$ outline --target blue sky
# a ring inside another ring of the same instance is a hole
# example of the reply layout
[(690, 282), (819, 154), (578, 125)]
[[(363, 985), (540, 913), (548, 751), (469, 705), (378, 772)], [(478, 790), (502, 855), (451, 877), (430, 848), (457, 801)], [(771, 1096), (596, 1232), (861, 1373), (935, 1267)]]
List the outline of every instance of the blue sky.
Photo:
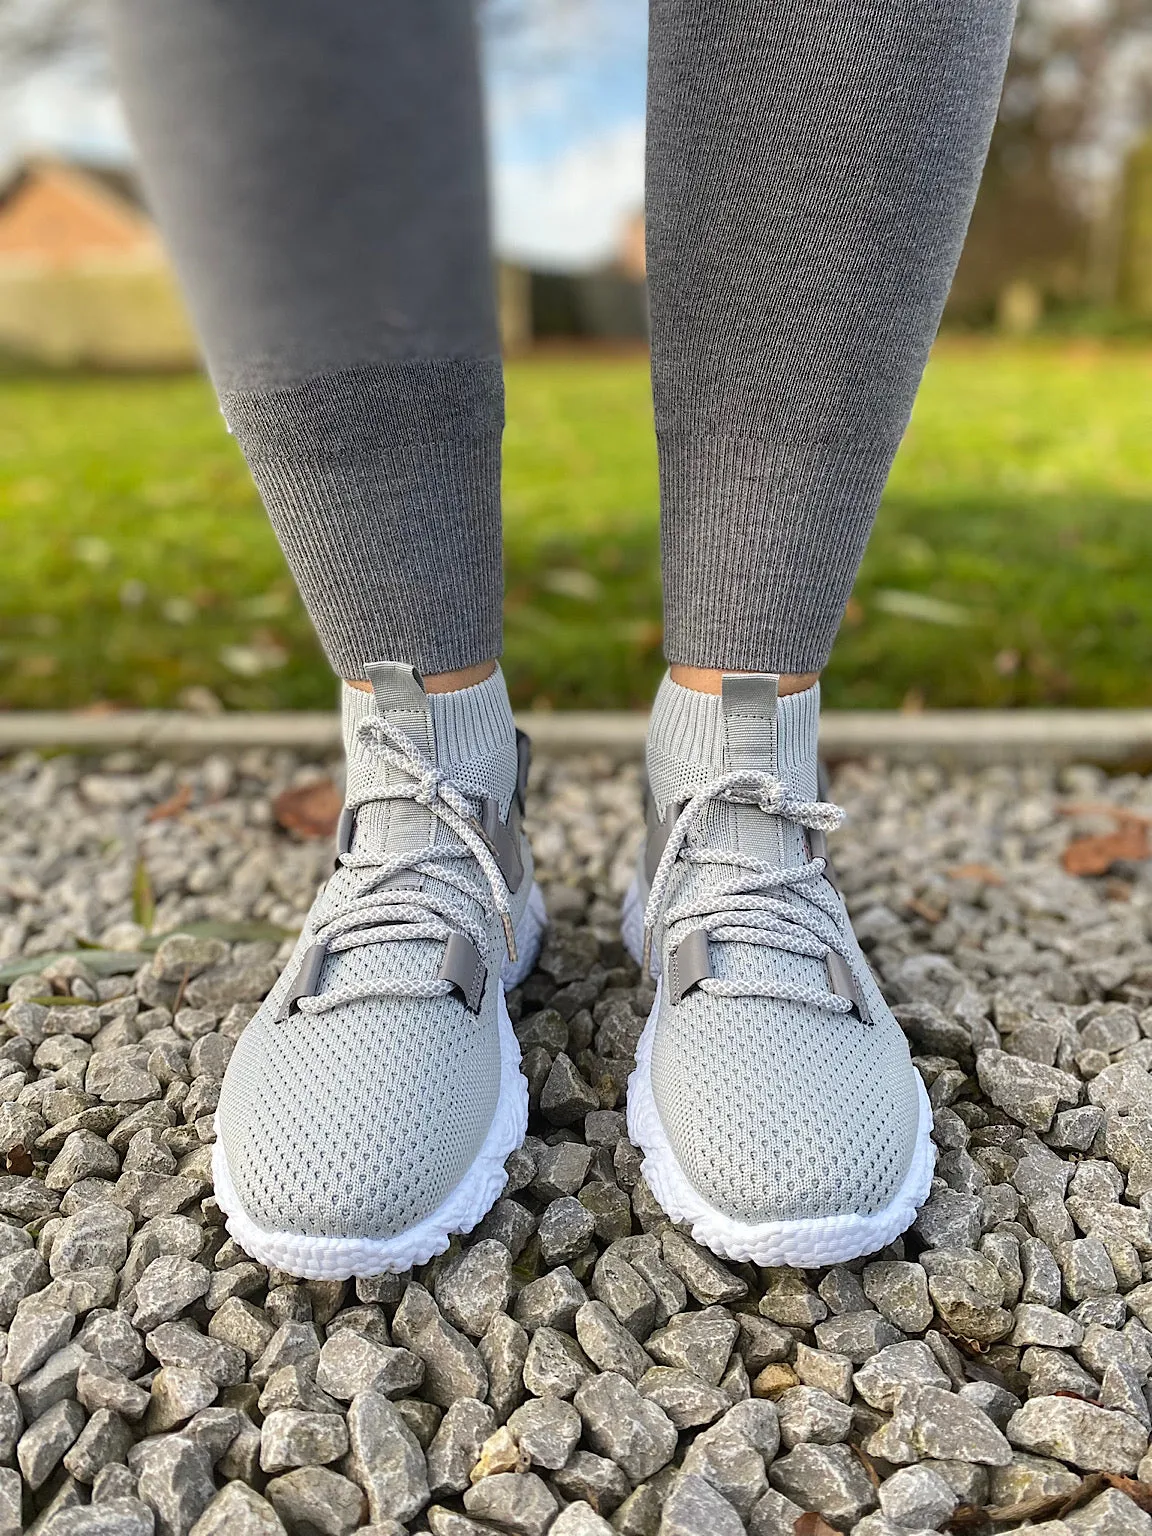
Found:
[[(547, 268), (572, 269), (594, 265), (614, 255), (624, 223), (643, 203), (643, 118), (646, 0), (538, 0), (527, 9), (535, 19), (514, 35), (495, 35), (486, 47), (495, 242), (501, 255)], [(0, 154), (6, 161), (30, 150), (70, 151), (116, 159), (131, 153), (118, 105), (109, 86), (73, 70), (43, 71), (15, 91), (6, 91), (0, 110)]]

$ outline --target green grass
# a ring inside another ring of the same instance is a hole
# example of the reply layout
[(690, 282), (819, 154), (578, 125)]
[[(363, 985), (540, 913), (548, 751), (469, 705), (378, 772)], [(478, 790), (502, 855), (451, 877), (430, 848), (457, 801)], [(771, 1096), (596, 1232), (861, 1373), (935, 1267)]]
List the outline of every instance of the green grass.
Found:
[[(839, 706), (1149, 705), (1152, 692), (1152, 349), (1132, 346), (950, 340), (936, 349), (827, 678), (827, 700)], [(207, 385), (201, 379), (7, 378), (0, 381), (0, 511), (4, 557), (0, 620), (0, 704), (6, 707), (173, 706), (190, 685), (206, 686), (231, 708), (328, 707), (332, 682), (234, 445), (225, 434)], [(509, 366), (506, 452), (507, 672), (518, 705), (622, 707), (645, 704), (661, 668), (656, 484), (645, 364), (640, 357), (531, 358)]]

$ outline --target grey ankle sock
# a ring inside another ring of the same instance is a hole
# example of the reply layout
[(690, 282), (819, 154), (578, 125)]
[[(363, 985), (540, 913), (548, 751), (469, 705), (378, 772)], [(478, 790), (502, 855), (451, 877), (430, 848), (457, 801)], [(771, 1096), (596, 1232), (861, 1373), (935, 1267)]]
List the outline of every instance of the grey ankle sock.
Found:
[[(684, 763), (695, 765), (700, 786), (732, 766), (721, 696), (702, 693), (676, 684), (667, 673), (657, 692), (648, 732), (647, 755), (649, 779), (658, 801), (664, 800), (660, 785), (684, 782)], [(774, 740), (761, 767), (778, 774), (794, 792), (806, 798), (815, 798), (820, 689), (819, 681), (803, 691), (781, 696), (776, 700)], [(675, 763), (674, 778), (668, 774)]]

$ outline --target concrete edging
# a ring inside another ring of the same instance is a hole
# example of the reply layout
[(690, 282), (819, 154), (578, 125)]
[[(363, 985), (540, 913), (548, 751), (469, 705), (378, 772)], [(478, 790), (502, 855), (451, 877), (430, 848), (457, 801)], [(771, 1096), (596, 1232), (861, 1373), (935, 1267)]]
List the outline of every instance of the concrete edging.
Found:
[[(822, 716), (821, 749), (827, 760), (838, 761), (880, 755), (896, 761), (968, 764), (1092, 762), (1107, 765), (1152, 766), (1152, 710), (926, 711), (918, 714), (829, 710)], [(182, 757), (252, 748), (279, 748), (318, 754), (336, 753), (340, 747), (339, 721), (335, 713), (297, 712), (194, 714), (185, 712), (129, 711), (103, 714), (17, 711), (0, 713), (0, 755), (26, 749), (101, 752), (130, 748)], [(642, 752), (647, 717), (638, 712), (558, 711), (517, 716), (538, 750), (552, 755), (600, 751), (622, 760), (637, 759)]]

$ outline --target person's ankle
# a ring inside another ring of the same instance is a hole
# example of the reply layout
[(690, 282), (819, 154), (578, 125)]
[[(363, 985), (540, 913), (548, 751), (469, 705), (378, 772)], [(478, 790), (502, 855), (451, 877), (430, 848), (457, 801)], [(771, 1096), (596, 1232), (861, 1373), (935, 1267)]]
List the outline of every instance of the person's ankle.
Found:
[[(440, 694), (458, 691), (485, 681), (495, 673), (498, 664), (496, 660), (490, 660), (462, 669), (435, 674), (422, 674), (421, 678), (426, 694)], [(363, 692), (372, 692), (372, 685), (367, 680), (346, 678), (346, 684)]]
[[(720, 695), (722, 691), (722, 680), (725, 674), (724, 670), (694, 667), (673, 663), (670, 667), (670, 679), (680, 686), (705, 694)], [(806, 674), (778, 674), (778, 695), (783, 696), (804, 691), (819, 681), (820, 673), (814, 672)], [(741, 669), (739, 675), (773, 675), (769, 674), (748, 672)]]

